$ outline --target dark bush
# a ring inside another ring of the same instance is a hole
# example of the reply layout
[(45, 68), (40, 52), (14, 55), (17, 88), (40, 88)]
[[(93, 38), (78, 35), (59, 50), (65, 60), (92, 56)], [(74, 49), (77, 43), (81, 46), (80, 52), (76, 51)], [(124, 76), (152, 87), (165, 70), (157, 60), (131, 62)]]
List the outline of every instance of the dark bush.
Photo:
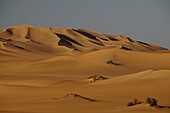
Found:
[(127, 106), (133, 106), (134, 105), (133, 102), (128, 102)]
[(128, 102), (127, 106), (132, 106), (143, 103), (144, 102), (140, 102), (136, 97), (133, 102)]
[(134, 100), (134, 105), (139, 104), (140, 103), (138, 99), (136, 97)]
[(146, 103), (150, 105), (151, 106), (158, 106), (157, 102), (158, 102), (156, 99), (148, 97), (146, 100)]
[(151, 102), (150, 106), (159, 106), (157, 104), (157, 100), (153, 98), (152, 99), (152, 104)]
[(152, 99), (149, 97), (147, 97), (146, 102), (147, 104), (151, 104), (152, 103)]

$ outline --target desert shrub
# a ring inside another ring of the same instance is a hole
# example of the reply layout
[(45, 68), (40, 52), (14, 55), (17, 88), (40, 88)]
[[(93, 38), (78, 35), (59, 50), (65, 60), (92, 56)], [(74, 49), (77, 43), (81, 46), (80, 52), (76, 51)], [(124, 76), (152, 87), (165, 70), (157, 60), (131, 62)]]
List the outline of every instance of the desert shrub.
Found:
[(152, 104), (151, 102), (150, 106), (157, 106), (157, 102), (158, 102), (156, 99), (152, 98)]
[(113, 62), (114, 61), (111, 60), (107, 61), (107, 64), (113, 64)]
[(105, 80), (109, 78), (102, 76), (104, 75), (96, 75), (88, 77), (88, 79), (92, 79), (91, 83), (92, 82), (97, 82), (95, 81)]
[(128, 102), (127, 106), (133, 106), (134, 105), (133, 102)]
[(152, 102), (151, 98), (149, 97), (147, 97), (146, 102), (147, 104), (151, 104)]
[[(151, 106), (156, 107), (161, 107), (159, 106), (158, 106), (157, 102), (158, 104), (158, 102), (155, 98), (147, 97), (145, 103), (150, 105)], [(142, 104), (144, 102), (140, 102), (136, 97), (133, 102), (128, 102), (127, 106), (133, 106), (138, 104)]]
[(157, 106), (157, 102), (159, 102), (155, 99), (150, 97), (147, 97), (146, 102), (148, 104), (151, 106)]
[(136, 97), (134, 100), (134, 105), (139, 104), (140, 103), (138, 99)]
[(140, 102), (136, 97), (133, 102), (128, 102), (127, 106), (131, 106), (143, 103), (144, 102)]

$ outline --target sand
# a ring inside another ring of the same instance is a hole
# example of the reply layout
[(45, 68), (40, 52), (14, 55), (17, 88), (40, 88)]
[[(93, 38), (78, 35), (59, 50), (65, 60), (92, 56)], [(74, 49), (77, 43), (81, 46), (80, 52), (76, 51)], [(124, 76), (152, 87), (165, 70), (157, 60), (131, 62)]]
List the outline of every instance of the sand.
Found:
[[(170, 53), (168, 49), (147, 43), (136, 41), (125, 36), (117, 35), (109, 35), (97, 33), (89, 30), (81, 29), (48, 28), (35, 27), (27, 25), (25, 25), (11, 27), (6, 29), (0, 30), (0, 101), (0, 113), (163, 113), (161, 112), (169, 113), (170, 109), (155, 109), (145, 105), (139, 105), (131, 107), (126, 106), (129, 101), (133, 101), (134, 98), (144, 101), (148, 97), (152, 97), (157, 99), (160, 106), (170, 106)], [(93, 82), (88, 78), (95, 75), (103, 76), (109, 79), (100, 80)]]

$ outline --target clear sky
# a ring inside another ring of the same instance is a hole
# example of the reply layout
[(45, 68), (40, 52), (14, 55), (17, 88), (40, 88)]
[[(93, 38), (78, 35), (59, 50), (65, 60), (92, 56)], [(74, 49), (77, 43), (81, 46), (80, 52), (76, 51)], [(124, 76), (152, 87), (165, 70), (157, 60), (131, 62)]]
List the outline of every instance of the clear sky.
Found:
[(27, 24), (32, 25), (36, 27), (52, 27), (75, 28), (79, 28), (91, 30), (101, 33), (114, 35), (115, 34), (119, 34), (131, 37), (132, 39), (146, 42), (161, 46), (166, 47), (170, 49), (170, 0), (0, 0), (0, 29), (12, 26)]

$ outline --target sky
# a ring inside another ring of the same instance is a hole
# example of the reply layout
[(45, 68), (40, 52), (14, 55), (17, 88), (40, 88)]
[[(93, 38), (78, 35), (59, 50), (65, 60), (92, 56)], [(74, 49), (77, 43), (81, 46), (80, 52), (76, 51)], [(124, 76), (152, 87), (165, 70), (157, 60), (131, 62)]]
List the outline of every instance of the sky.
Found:
[(79, 29), (77, 28), (92, 30), (103, 34), (118, 35), (124, 35), (136, 40), (142, 41), (160, 46), (166, 47), (166, 48), (170, 49), (170, 0), (0, 0), (0, 29), (2, 29), (13, 26), (20, 25), (26, 25), (24, 24), (31, 25), (37, 27), (53, 27), (72, 28)]

